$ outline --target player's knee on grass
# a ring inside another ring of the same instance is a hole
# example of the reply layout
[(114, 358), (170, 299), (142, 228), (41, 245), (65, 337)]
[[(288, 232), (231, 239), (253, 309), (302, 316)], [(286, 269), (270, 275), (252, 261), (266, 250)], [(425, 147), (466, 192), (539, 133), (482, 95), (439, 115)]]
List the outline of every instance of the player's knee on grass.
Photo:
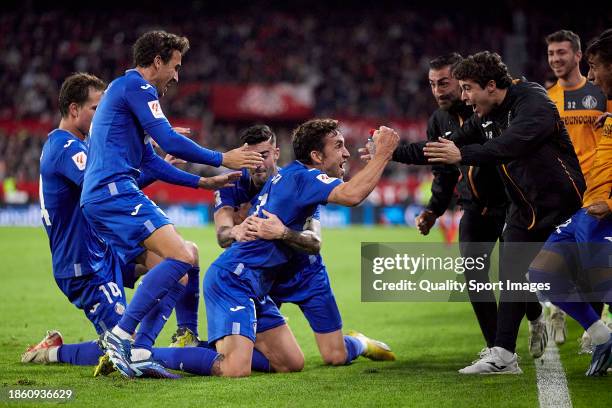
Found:
[(280, 359), (276, 357), (275, 361), (270, 360), (271, 368), (272, 366), (273, 371), (279, 373), (298, 372), (303, 370), (305, 361), (303, 353), (299, 349), (285, 355)]
[(238, 335), (231, 335), (223, 338), (216, 342), (215, 347), (218, 353), (224, 355), (220, 360), (220, 375), (226, 377), (245, 377), (251, 375), (251, 368), (253, 344), (251, 340), (245, 337)]
[(345, 365), (347, 358), (347, 352), (341, 330), (329, 333), (315, 333), (316, 341), (324, 364), (329, 365)]
[(333, 349), (329, 349), (325, 351), (321, 351), (321, 354), (324, 364), (337, 366), (346, 364), (347, 355), (346, 351), (344, 347), (340, 349), (337, 348)]

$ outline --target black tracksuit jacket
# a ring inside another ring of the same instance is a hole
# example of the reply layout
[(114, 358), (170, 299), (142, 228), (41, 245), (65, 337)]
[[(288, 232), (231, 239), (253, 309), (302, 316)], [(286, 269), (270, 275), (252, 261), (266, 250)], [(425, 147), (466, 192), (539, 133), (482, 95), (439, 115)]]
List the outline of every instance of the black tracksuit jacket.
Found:
[[(510, 86), (502, 103), (482, 118), (474, 115), (449, 136), (460, 149), (463, 165), (496, 165), (511, 202), (506, 219), (507, 225), (531, 232), (549, 230), (569, 218), (581, 207), (585, 184), (573, 146), (555, 105), (548, 96), (544, 88), (535, 83), (518, 81)], [(394, 153), (393, 160), (405, 163), (428, 164), (422, 150), (426, 141), (399, 146)]]
[[(450, 205), (456, 185), (459, 195), (458, 203), (463, 209), (475, 211), (483, 215), (505, 215), (508, 200), (500, 177), (494, 166), (488, 164), (483, 167), (462, 165), (458, 167), (454, 165), (435, 165), (431, 167), (434, 175), (432, 186), (432, 196), (426, 208), (440, 217)], [(472, 116), (472, 108), (461, 102), (447, 110), (439, 109), (434, 112), (429, 119), (427, 130), (427, 140), (432, 141), (437, 141), (439, 136), (447, 138), (453, 133), (458, 131), (464, 122)]]

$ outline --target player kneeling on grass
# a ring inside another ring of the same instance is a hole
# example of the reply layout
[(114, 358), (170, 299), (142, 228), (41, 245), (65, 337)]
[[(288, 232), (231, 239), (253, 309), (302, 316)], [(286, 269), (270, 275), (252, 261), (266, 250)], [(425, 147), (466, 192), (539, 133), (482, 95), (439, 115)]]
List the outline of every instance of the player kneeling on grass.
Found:
[[(208, 269), (204, 282), (204, 293), (207, 311), (209, 342), (215, 346), (216, 351), (204, 348), (153, 349), (153, 357), (168, 367), (199, 374), (238, 377), (249, 376), (255, 347), (269, 360), (272, 371), (280, 372), (301, 371), (304, 363), (304, 356), (287, 324), (268, 294), (275, 280), (295, 255), (295, 251), (280, 240), (257, 240), (233, 243)], [(313, 215), (319, 204), (334, 203), (347, 206), (357, 205), (366, 198), (376, 185), (399, 140), (397, 133), (384, 126), (374, 134), (376, 153), (371, 161), (346, 184), (341, 181), (349, 154), (336, 120), (307, 121), (294, 132), (293, 145), (297, 159), (267, 181), (250, 212), (250, 219), (264, 216), (264, 210), (275, 215), (291, 230), (301, 231), (307, 219)], [(127, 349), (118, 349), (115, 356), (123, 359), (120, 364), (131, 367), (129, 344), (125, 343)], [(263, 322), (268, 330), (257, 330)], [(124, 375), (131, 376), (129, 370), (121, 370)]]
[[(395, 356), (384, 343), (372, 340), (354, 331), (343, 337), (342, 330), (342, 321), (334, 295), (330, 285), (328, 274), (320, 254), (321, 236), (319, 209), (307, 220), (303, 231), (294, 231), (286, 227), (278, 217), (263, 210), (268, 219), (251, 217), (244, 223), (240, 213), (252, 204), (257, 205), (257, 198), (262, 188), (267, 181), (278, 174), (277, 162), (279, 155), (279, 149), (276, 145), (276, 135), (265, 124), (249, 127), (241, 136), (241, 144), (248, 144), (248, 149), (260, 153), (264, 159), (264, 163), (253, 170), (243, 169), (241, 178), (233, 186), (220, 189), (216, 194), (214, 219), (220, 246), (226, 248), (234, 242), (250, 241), (259, 238), (270, 240), (279, 240), (298, 251), (275, 282), (269, 294), (279, 309), (282, 303), (293, 303), (299, 306), (315, 334), (315, 339), (324, 362), (333, 365), (342, 365), (350, 363), (360, 355), (376, 360), (394, 360)], [(268, 328), (265, 323), (259, 322), (257, 332), (265, 332)]]
[[(91, 123), (92, 118), (106, 84), (92, 74), (78, 73), (67, 78), (61, 87), (59, 101), (62, 118), (58, 129), (51, 132), (44, 146), (41, 158), (40, 197), (42, 221), (49, 238), (54, 275), (57, 285), (74, 305), (85, 312), (98, 334), (113, 326), (120, 320), (126, 307), (124, 286), (132, 287), (139, 276), (162, 261), (160, 257), (138, 246), (128, 253), (118, 254), (90, 228), (82, 213), (79, 202), (88, 152), (84, 141)], [(62, 335), (57, 330), (50, 330), (40, 343), (27, 349), (20, 360), (25, 363), (38, 363), (59, 362), (80, 365), (94, 365), (103, 353), (95, 341), (64, 345)], [(154, 154), (148, 161), (143, 161), (138, 186), (143, 187), (155, 181), (155, 177), (171, 183), (180, 183), (181, 179), (190, 181), (186, 184), (197, 188), (205, 182), (202, 178), (180, 171)], [(190, 281), (183, 279), (184, 295), (177, 301), (177, 321), (180, 328), (189, 327), (197, 334), (197, 317), (199, 278), (199, 268), (195, 267), (188, 274)], [(197, 247), (192, 243), (186, 243), (195, 260), (199, 257)], [(168, 156), (167, 161), (172, 162), (172, 158)]]

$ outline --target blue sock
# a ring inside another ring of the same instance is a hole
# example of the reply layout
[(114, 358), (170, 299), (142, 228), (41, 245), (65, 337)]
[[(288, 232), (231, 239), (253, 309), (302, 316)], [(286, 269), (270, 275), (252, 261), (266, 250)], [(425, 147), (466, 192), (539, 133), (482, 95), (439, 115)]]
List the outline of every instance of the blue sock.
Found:
[(345, 347), (347, 351), (347, 355), (346, 364), (350, 364), (354, 360), (360, 356), (364, 351), (364, 347), (362, 343), (357, 339), (353, 337), (344, 335), (344, 339)]
[(173, 259), (165, 259), (147, 273), (136, 291), (133, 298), (129, 304), (124, 315), (118, 323), (119, 327), (128, 333), (134, 333), (137, 326), (143, 319), (148, 312), (152, 310), (157, 303), (158, 299), (162, 299), (169, 289), (185, 275), (192, 266), (187, 263)]
[(271, 372), (271, 368), (269, 360), (258, 350), (254, 348), (253, 350), (252, 363), (251, 367), (253, 371), (263, 372), (267, 373)]
[(183, 296), (186, 287), (179, 282), (176, 282), (162, 299), (157, 304), (144, 318), (140, 324), (134, 342), (133, 348), (142, 348), (150, 350), (170, 315), (178, 299)]
[(76, 344), (65, 344), (60, 347), (57, 354), (58, 362), (82, 366), (98, 364), (98, 360), (104, 353), (99, 347), (96, 341), (90, 341)]
[(166, 368), (185, 371), (189, 373), (208, 376), (211, 372), (214, 362), (221, 355), (209, 348), (197, 347), (190, 347), (186, 348), (152, 348), (152, 357)]
[(188, 273), (188, 281), (184, 295), (177, 301), (175, 308), (178, 327), (184, 327), (190, 329), (198, 337), (198, 323), (199, 291), (199, 287), (200, 267), (192, 267)]
[(586, 330), (594, 323), (599, 320), (600, 317), (589, 303), (579, 302), (554, 302), (555, 305), (565, 312), (575, 320)]

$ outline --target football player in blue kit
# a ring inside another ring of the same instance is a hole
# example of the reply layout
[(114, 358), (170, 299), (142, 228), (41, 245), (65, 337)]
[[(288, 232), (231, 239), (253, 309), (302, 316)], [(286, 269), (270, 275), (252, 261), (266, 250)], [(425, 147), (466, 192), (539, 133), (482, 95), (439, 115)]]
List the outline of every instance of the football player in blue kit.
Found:
[[(304, 357), (292, 333), (269, 294), (275, 282), (293, 261), (296, 255), (295, 249), (283, 242), (287, 235), (299, 233), (308, 219), (312, 217), (320, 204), (334, 203), (346, 206), (354, 206), (364, 200), (375, 187), (400, 138), (393, 130), (382, 126), (374, 135), (375, 157), (348, 182), (343, 183), (344, 165), (350, 155), (344, 144), (344, 139), (334, 119), (316, 119), (304, 123), (295, 130), (293, 136), (293, 147), (296, 159), (268, 180), (262, 188), (245, 222), (256, 227), (250, 231), (258, 236), (256, 240), (233, 243), (209, 268), (203, 281), (208, 324), (208, 340), (224, 358), (219, 359), (217, 374), (222, 376), (237, 377), (250, 375), (252, 354), (254, 347), (267, 357), (273, 370), (279, 372), (299, 371), (303, 368)], [(265, 218), (267, 214), (273, 214), (286, 226), (279, 239), (263, 239), (272, 235), (264, 229), (258, 231), (256, 218)], [(258, 327), (265, 323), (265, 332)]]
[[(163, 260), (149, 270), (117, 325), (103, 333), (101, 342), (113, 364), (127, 376), (165, 375), (165, 370), (151, 359), (151, 348), (166, 316), (163, 312), (166, 303), (175, 303), (184, 289), (179, 281), (196, 266), (196, 260), (189, 247), (160, 208), (143, 194), (137, 183), (141, 163), (150, 161), (155, 155), (150, 139), (156, 141), (162, 149), (178, 158), (193, 162), (236, 169), (257, 166), (261, 161), (260, 155), (241, 148), (222, 153), (205, 149), (172, 129), (159, 104), (158, 95), (166, 92), (169, 85), (177, 82), (182, 56), (190, 48), (187, 38), (160, 31), (152, 31), (144, 34), (134, 43), (133, 51), (135, 68), (111, 82), (99, 104), (92, 121), (88, 161), (85, 171), (81, 200), (82, 213), (94, 230), (113, 247), (124, 263), (126, 254), (143, 247)], [(204, 188), (214, 189), (222, 187), (239, 177), (240, 173), (229, 173), (204, 180)], [(131, 339), (139, 324), (142, 335), (132, 346)]]
[[(293, 144), (296, 160), (281, 170), (264, 184), (245, 221), (249, 227), (248, 235), (257, 239), (234, 243), (211, 265), (206, 274), (203, 287), (207, 313), (209, 347), (169, 348), (152, 348), (152, 358), (167, 367), (196, 374), (235, 377), (249, 376), (260, 354), (273, 372), (297, 372), (303, 368), (304, 356), (291, 331), (273, 301), (268, 295), (276, 279), (281, 276), (296, 255), (295, 249), (286, 244), (288, 236), (300, 234), (307, 219), (312, 217), (320, 204), (333, 203), (346, 206), (355, 206), (364, 200), (377, 184), (399, 141), (398, 135), (390, 128), (382, 127), (373, 134), (374, 154), (372, 160), (348, 182), (343, 183), (344, 165), (350, 155), (346, 148), (336, 120), (326, 119), (314, 119), (303, 124), (294, 131)], [(128, 351), (115, 353), (116, 366), (123, 375), (131, 378), (138, 377), (139, 363), (129, 359), (129, 343), (125, 342)], [(277, 222), (262, 223), (254, 218), (262, 218), (267, 214), (284, 225), (281, 233), (274, 232)], [(262, 323), (267, 330), (257, 329)]]
[[(242, 222), (240, 213), (244, 211), (257, 196), (266, 181), (278, 173), (277, 162), (279, 155), (279, 149), (276, 144), (276, 136), (267, 125), (257, 125), (244, 130), (240, 139), (242, 144), (247, 144), (249, 148), (260, 153), (264, 160), (264, 164), (253, 170), (243, 170), (241, 178), (231, 187), (222, 188), (215, 193), (216, 200), (214, 218), (219, 246), (226, 248), (234, 241), (247, 241), (255, 239), (249, 230), (267, 231), (266, 239), (283, 239), (284, 243), (302, 252), (296, 254), (288, 268), (274, 284), (269, 295), (278, 307), (283, 303), (293, 303), (299, 306), (314, 332), (316, 341), (323, 360), (326, 364), (337, 365), (348, 364), (360, 355), (376, 360), (394, 360), (395, 356), (385, 344), (368, 338), (359, 333), (350, 331), (348, 335), (343, 336), (341, 316), (330, 283), (326, 268), (319, 252), (321, 245), (319, 207), (307, 221), (302, 232), (288, 231), (277, 216), (270, 214), (267, 219), (250, 217), (247, 222)], [(270, 328), (265, 321), (259, 320), (257, 328), (257, 332), (263, 332)]]
[[(110, 246), (96, 234), (83, 217), (79, 203), (84, 171), (86, 167), (88, 148), (85, 142), (92, 118), (106, 85), (103, 81), (93, 75), (85, 73), (76, 73), (67, 78), (60, 89), (59, 104), (62, 118), (59, 127), (50, 133), (43, 148), (39, 189), (42, 221), (49, 238), (54, 275), (57, 285), (74, 305), (83, 310), (98, 334), (114, 326), (120, 319), (126, 307), (124, 287), (133, 287), (137, 278), (162, 260), (154, 254), (146, 253), (144, 248), (137, 248), (122, 257), (128, 262), (121, 262)], [(51, 329), (40, 343), (28, 349), (22, 356), (22, 361), (39, 363), (60, 362), (78, 365), (95, 365), (102, 352), (95, 341), (76, 344), (63, 344), (61, 333)], [(155, 155), (151, 160), (142, 164), (138, 185), (144, 187), (158, 178), (168, 182), (196, 188), (205, 184), (205, 180), (197, 176), (181, 171)], [(177, 322), (184, 327), (197, 326), (197, 301), (199, 280), (197, 275), (194, 280), (195, 286), (177, 301)], [(198, 256), (197, 247), (192, 243), (188, 243), (194, 257)]]

